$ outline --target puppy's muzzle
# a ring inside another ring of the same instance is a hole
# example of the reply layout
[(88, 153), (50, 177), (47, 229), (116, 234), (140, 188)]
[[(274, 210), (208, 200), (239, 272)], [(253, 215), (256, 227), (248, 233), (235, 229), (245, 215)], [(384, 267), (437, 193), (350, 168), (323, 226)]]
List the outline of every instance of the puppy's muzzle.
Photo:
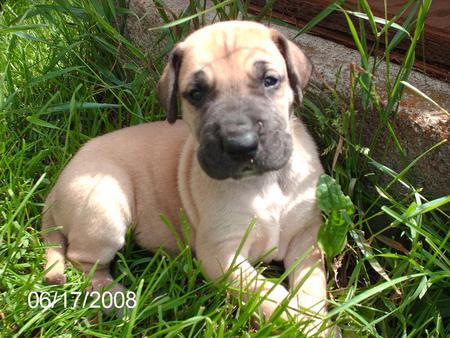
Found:
[(199, 141), (197, 157), (202, 169), (211, 177), (217, 179), (233, 178), (238, 179), (243, 177), (262, 174), (266, 172), (280, 169), (286, 165), (292, 153), (292, 139), (287, 130), (287, 125), (281, 114), (271, 102), (262, 98), (242, 98), (223, 99), (210, 105), (203, 114), (197, 136)]
[(230, 156), (233, 160), (240, 161), (245, 161), (254, 158), (257, 152), (258, 148), (259, 136), (253, 125), (252, 121), (247, 116), (236, 116), (235, 119), (227, 123), (225, 123), (221, 126), (219, 136), (221, 140), (223, 151)]

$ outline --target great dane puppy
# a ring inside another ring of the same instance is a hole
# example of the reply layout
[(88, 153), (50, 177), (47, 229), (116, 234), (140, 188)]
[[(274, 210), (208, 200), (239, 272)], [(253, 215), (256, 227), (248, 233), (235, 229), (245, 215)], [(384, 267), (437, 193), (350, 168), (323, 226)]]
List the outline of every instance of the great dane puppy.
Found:
[[(305, 127), (293, 114), (293, 104), (302, 102), (302, 92), (310, 78), (312, 65), (299, 48), (275, 30), (254, 22), (232, 21), (210, 25), (195, 32), (174, 48), (158, 85), (159, 100), (167, 112), (168, 123), (156, 122), (123, 129), (95, 138), (82, 147), (63, 171), (47, 199), (43, 217), (43, 233), (49, 247), (46, 253), (46, 280), (55, 283), (64, 283), (64, 263), (66, 257), (85, 273), (98, 263), (92, 282), (94, 289), (101, 289), (112, 282), (108, 265), (123, 244), (127, 228), (132, 227), (137, 244), (152, 251), (161, 246), (174, 253), (178, 248), (176, 237), (160, 218), (162, 213), (172, 221), (179, 236), (183, 237), (178, 215), (181, 208), (185, 211), (190, 225), (190, 245), (208, 277), (215, 280), (227, 273), (231, 285), (249, 292), (259, 292), (264, 299), (261, 304), (262, 313), (269, 318), (277, 307), (289, 294), (284, 286), (271, 283), (258, 274), (251, 264), (263, 256), (265, 261), (280, 260), (288, 268), (297, 263), (289, 277), (290, 290), (298, 290), (289, 303), (289, 315), (312, 319), (311, 328), (321, 322), (314, 315), (305, 317), (305, 312), (325, 315), (326, 280), (321, 254), (316, 241), (321, 215), (316, 205), (315, 192), (317, 180), (323, 171), (315, 146)], [(253, 218), (256, 223), (243, 243), (245, 234)], [(182, 120), (177, 121), (177, 100), (180, 104)], [(122, 285), (114, 285), (113, 291), (123, 290)], [(60, 230), (50, 231), (56, 225)], [(303, 260), (297, 259), (307, 253)]]

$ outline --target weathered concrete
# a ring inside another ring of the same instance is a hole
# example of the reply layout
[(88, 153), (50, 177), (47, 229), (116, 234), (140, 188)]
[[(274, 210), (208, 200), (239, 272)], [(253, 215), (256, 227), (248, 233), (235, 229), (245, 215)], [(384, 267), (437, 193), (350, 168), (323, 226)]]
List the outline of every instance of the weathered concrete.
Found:
[[(399, 112), (394, 119), (394, 128), (407, 158), (402, 159), (392, 142), (388, 142), (389, 137), (387, 133), (382, 134), (380, 141), (372, 151), (373, 156), (392, 169), (399, 172), (411, 161), (435, 144), (449, 136), (449, 116), (410, 90), (406, 90), (401, 101)], [(315, 68), (315, 76), (314, 81), (320, 85), (325, 81), (330, 84), (334, 84), (337, 71), (341, 68), (341, 76), (338, 89), (344, 93), (348, 92), (350, 73), (350, 65), (360, 65), (360, 55), (354, 50), (324, 39), (314, 36), (305, 34), (295, 39), (313, 61)], [(424, 157), (411, 169), (410, 173), (416, 185), (423, 187), (426, 194), (434, 197), (450, 194), (450, 144), (447, 142)], [(137, 16), (129, 17), (127, 28), (129, 38), (139, 47), (146, 51), (154, 51), (156, 42), (161, 38), (157, 30), (149, 32), (148, 28), (158, 26), (162, 24), (151, 0), (130, 0), (130, 8)], [(430, 78), (421, 73), (413, 71), (410, 76), (408, 82), (432, 98), (445, 109), (450, 110), (450, 84)], [(380, 89), (381, 100), (385, 100), (388, 94), (382, 91), (385, 86), (386, 63), (382, 62), (379, 67), (375, 79), (376, 86)], [(177, 0), (164, 1), (169, 9), (177, 15), (189, 4), (185, 1)], [(374, 112), (373, 116), (369, 116), (366, 140), (370, 139), (371, 132), (378, 118)], [(280, 27), (276, 27), (291, 38), (296, 35), (295, 31)], [(397, 72), (400, 66), (390, 63), (390, 70), (392, 78)], [(212, 20), (215, 14), (210, 14), (207, 19)]]
[(149, 28), (158, 26), (162, 24), (152, 0), (131, 0), (129, 3), (129, 10), (135, 15), (129, 15), (127, 18), (126, 33), (131, 41), (144, 52), (152, 51), (160, 48), (158, 42), (162, 36), (160, 31), (148, 31)]
[[(440, 141), (449, 138), (449, 116), (441, 110), (411, 90), (406, 89), (400, 102), (399, 112), (393, 120), (394, 130), (405, 152), (405, 160), (401, 157), (386, 130), (380, 135), (378, 144), (372, 150), (371, 155), (385, 165), (398, 172), (402, 170), (412, 161), (424, 152)], [(321, 38), (305, 34), (295, 40), (303, 48), (313, 61), (315, 68), (315, 81), (320, 84), (323, 80), (333, 86), (339, 68), (341, 68), (338, 90), (344, 93), (348, 92), (350, 75), (350, 64), (360, 65), (360, 55), (354, 50)], [(436, 197), (450, 194), (450, 143), (448, 142), (435, 149), (420, 160), (415, 165), (410, 171), (410, 175), (417, 187), (422, 187), (426, 195)], [(450, 84), (429, 77), (414, 70), (409, 77), (408, 82), (430, 97), (445, 109), (450, 110)], [(387, 93), (382, 91), (385, 87), (386, 64), (382, 61), (375, 75), (375, 82), (382, 101), (386, 102)], [(367, 145), (373, 131), (373, 127), (377, 125), (378, 117), (376, 113), (372, 112), (367, 121)], [(390, 63), (392, 82), (399, 69), (399, 65)], [(294, 36), (295, 32), (283, 30), (289, 36)]]
[[(127, 20), (126, 31), (127, 36), (137, 47), (146, 52), (157, 55), (159, 51), (165, 47), (165, 42), (161, 40), (162, 33), (161, 30), (153, 30), (151, 31), (148, 29), (164, 25), (164, 23), (160, 17), (157, 8), (152, 0), (129, 0), (129, 10), (134, 14), (128, 16)], [(179, 17), (189, 4), (189, 2), (185, 0), (168, 0), (162, 1), (164, 4), (164, 11), (172, 21), (175, 17)], [(207, 21), (211, 23), (215, 16), (214, 10), (205, 14), (205, 16)], [(207, 8), (209, 8), (213, 5), (209, 2)]]

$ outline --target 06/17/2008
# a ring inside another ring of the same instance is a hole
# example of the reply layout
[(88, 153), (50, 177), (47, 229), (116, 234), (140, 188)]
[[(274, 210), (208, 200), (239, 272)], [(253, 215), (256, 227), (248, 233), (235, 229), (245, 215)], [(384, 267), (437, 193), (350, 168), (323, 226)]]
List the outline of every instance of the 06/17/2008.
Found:
[(100, 292), (95, 291), (79, 292), (75, 291), (71, 292), (60, 292), (56, 291), (52, 292), (44, 292), (33, 291), (28, 294), (27, 300), (29, 308), (53, 308), (62, 303), (62, 308), (72, 308), (74, 309), (78, 307), (85, 308), (87, 307), (92, 308), (121, 308), (126, 307), (130, 309), (134, 308), (136, 305), (136, 294), (130, 291), (122, 292), (116, 292), (112, 293), (108, 291)]

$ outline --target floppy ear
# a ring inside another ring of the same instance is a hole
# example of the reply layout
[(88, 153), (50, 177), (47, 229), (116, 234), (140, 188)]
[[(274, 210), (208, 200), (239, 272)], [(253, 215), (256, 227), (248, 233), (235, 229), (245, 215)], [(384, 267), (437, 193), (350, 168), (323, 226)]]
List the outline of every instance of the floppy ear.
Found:
[(178, 46), (173, 49), (173, 50), (169, 56), (169, 59), (167, 64), (158, 83), (158, 98), (162, 106), (166, 112), (167, 120), (170, 124), (176, 123), (177, 115), (177, 107), (178, 77), (183, 55), (182, 49)]
[(294, 92), (295, 102), (299, 105), (301, 102), (303, 97), (302, 93), (309, 81), (312, 71), (312, 65), (310, 61), (299, 47), (294, 43), (285, 38), (282, 34), (275, 30), (272, 30), (272, 39), (277, 46), (280, 52), (284, 58), (286, 63), (289, 82), (291, 87)]

